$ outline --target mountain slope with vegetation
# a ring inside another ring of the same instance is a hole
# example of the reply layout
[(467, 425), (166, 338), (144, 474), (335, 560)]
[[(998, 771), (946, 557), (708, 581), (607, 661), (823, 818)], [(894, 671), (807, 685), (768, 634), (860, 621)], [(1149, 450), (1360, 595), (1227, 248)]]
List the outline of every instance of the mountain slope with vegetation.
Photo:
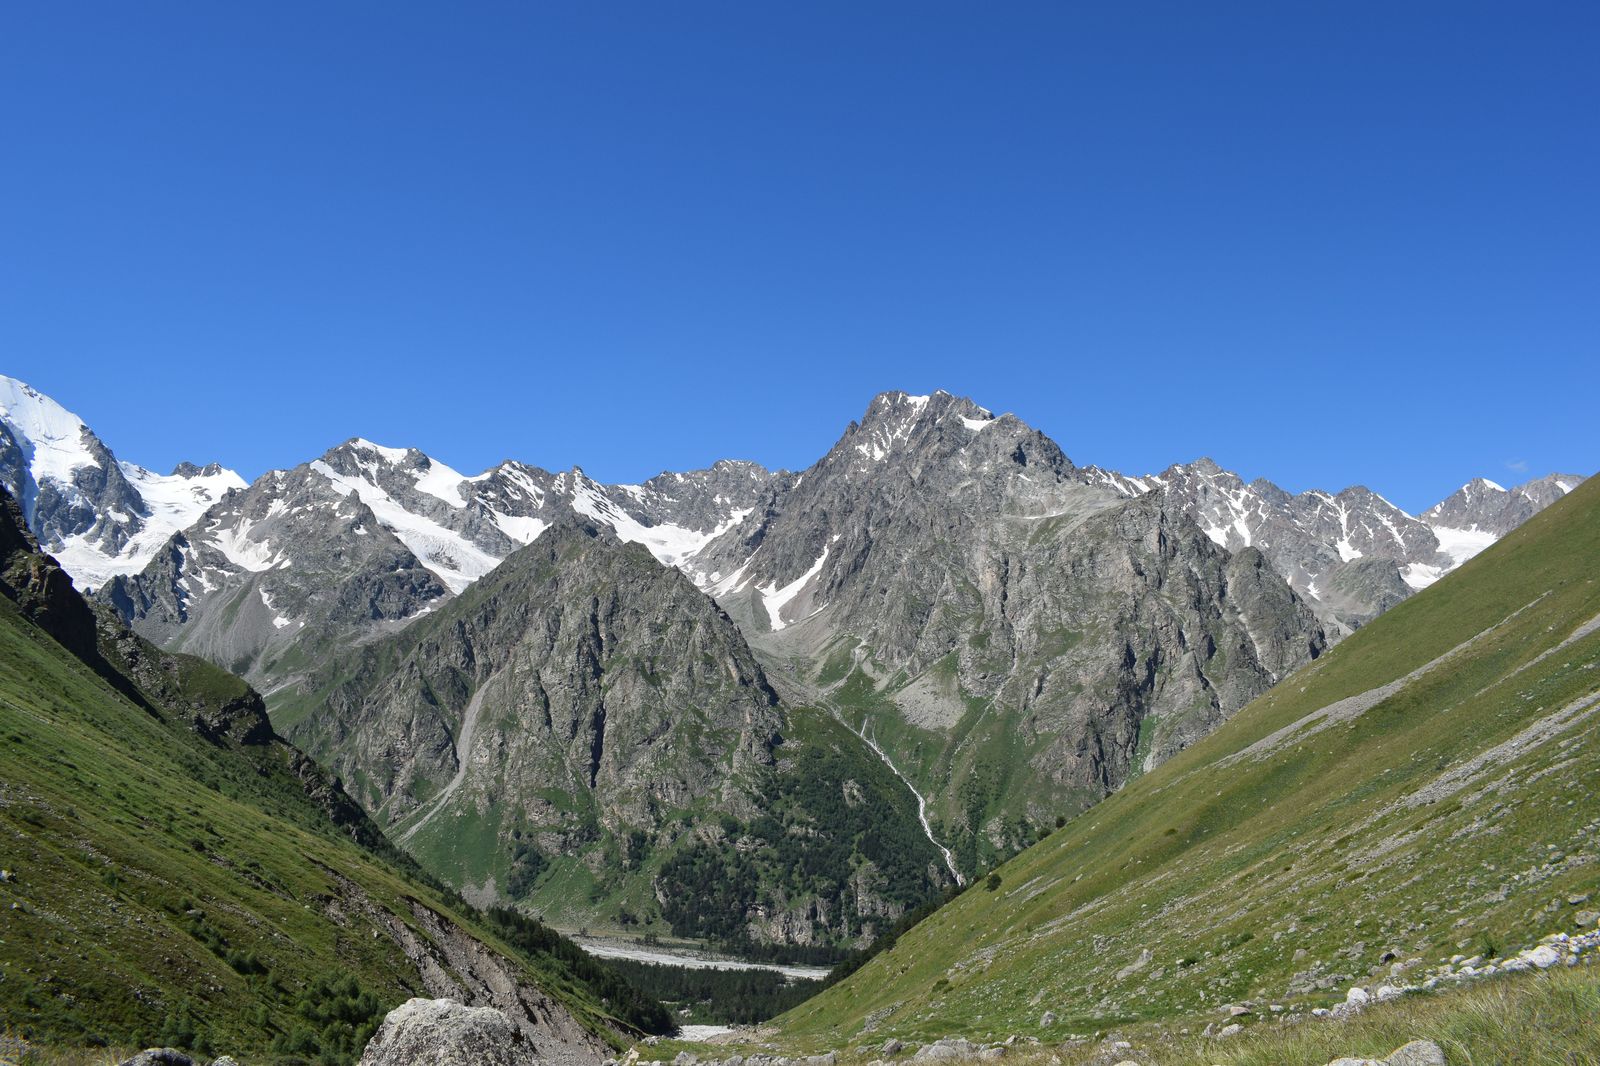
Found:
[(788, 1041), (838, 1047), (891, 1035), (920, 1039), (954, 1032), (1033, 1034), (1049, 1041), (1154, 1019), (1212, 1021), (1229, 1004), (1280, 1005), (1291, 1014), (1342, 1000), (1353, 984), (1407, 983), (1498, 957), (1594, 919), (1590, 900), (1600, 893), (1600, 822), (1592, 800), (1600, 781), (1600, 485), (1589, 481), (1436, 585), (1393, 609), (1247, 707), (1210, 736), (1077, 818), (915, 927), (848, 979), (779, 1020)]
[(277, 695), (274, 719), (313, 755), (350, 783), (353, 793), (424, 866), (480, 902), (512, 901), (565, 926), (692, 936), (745, 952), (783, 946), (823, 960), (864, 941), (939, 889), (947, 877), (936, 849), (922, 833), (906, 787), (849, 732), (820, 711), (783, 707), (734, 624), (681, 573), (663, 566), (640, 545), (622, 543), (600, 524), (568, 519), (427, 618), (333, 660), (304, 686)]
[(550, 1058), (571, 1063), (596, 1063), (623, 1034), (671, 1027), (658, 1006), (535, 924), (508, 914), (477, 914), (408, 863), (332, 780), (272, 731), (259, 697), (238, 679), (194, 658), (164, 654), (104, 614), (95, 616), (51, 558), (38, 552), (11, 497), (0, 492), (0, 909), (0, 1014), (11, 1034), (45, 1045), (114, 1046), (165, 1044), (259, 1059), (284, 1056), (329, 1063), (352, 1062), (384, 1012), (413, 995), (447, 995), (502, 1007)]

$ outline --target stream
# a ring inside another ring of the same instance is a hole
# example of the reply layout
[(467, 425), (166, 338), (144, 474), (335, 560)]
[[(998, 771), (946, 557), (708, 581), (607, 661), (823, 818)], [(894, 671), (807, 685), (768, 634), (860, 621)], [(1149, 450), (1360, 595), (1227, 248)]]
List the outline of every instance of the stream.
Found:
[(912, 793), (917, 801), (918, 817), (926, 837), (941, 853), (949, 870), (959, 886), (965, 884), (963, 876), (957, 868), (951, 851), (934, 836), (926, 814), (926, 802), (924, 797), (892, 761), (876, 742), (867, 735), (865, 722), (857, 734), (878, 756), (881, 760)]

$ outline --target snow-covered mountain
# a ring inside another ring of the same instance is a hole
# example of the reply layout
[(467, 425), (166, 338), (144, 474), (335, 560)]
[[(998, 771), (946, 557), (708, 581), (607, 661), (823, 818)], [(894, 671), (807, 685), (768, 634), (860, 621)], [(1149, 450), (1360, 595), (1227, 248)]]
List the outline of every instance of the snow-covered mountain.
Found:
[[(81, 419), (22, 382), (0, 376), (0, 480), (21, 500), (31, 530), (83, 588), (96, 589), (124, 577), (112, 598), (135, 620), (152, 611), (166, 618), (152, 635), (177, 641), (202, 601), (230, 601), (248, 585), (303, 583), (307, 615), (295, 618), (292, 606), (303, 598), (281, 588), (264, 630), (248, 640), (227, 637), (221, 661), (257, 670), (262, 650), (329, 619), (311, 605), (339, 587), (356, 599), (333, 612), (367, 626), (396, 624), (444, 595), (458, 594), (563, 514), (578, 513), (649, 549), (660, 562), (683, 569), (717, 596), (754, 574), (735, 574), (735, 548), (705, 549), (751, 518), (775, 514), (802, 479), (745, 462), (723, 461), (706, 470), (662, 474), (640, 485), (605, 485), (576, 468), (558, 474), (512, 460), (468, 476), (415, 449), (385, 447), (357, 437), (294, 470), (269, 472), (249, 487), (231, 470), (183, 464), (166, 476), (118, 459)], [(1480, 478), (1416, 517), (1363, 487), (1290, 494), (1262, 478), (1250, 483), (1204, 459), (1142, 476), (1076, 466), (1064, 482), (1121, 499), (1159, 490), (1218, 544), (1233, 551), (1256, 546), (1338, 637), (1443, 575), (1581, 482), (1579, 475), (1551, 475), (1508, 490)], [(904, 450), (928, 418), (946, 418), (975, 440), (1001, 419), (967, 400), (953, 407), (944, 400), (889, 392), (879, 399), (836, 463), (849, 462), (860, 485), (902, 474)], [(824, 545), (806, 545), (813, 568), (762, 584), (783, 625), (814, 602)], [(1018, 505), (1031, 514), (1063, 509), (1043, 497)], [(385, 542), (349, 552), (348, 538), (381, 534)], [(414, 565), (422, 571), (398, 596), (394, 577)], [(1020, 500), (1037, 491), (1025, 476), (1007, 490)], [(398, 566), (381, 574), (357, 573), (364, 565)], [(387, 590), (370, 603), (353, 590)], [(236, 607), (231, 620), (256, 613)]]
[(206, 656), (260, 682), (276, 682), (281, 664), (302, 662), (319, 641), (361, 639), (415, 617), (448, 596), (460, 593), (563, 516), (581, 515), (612, 529), (622, 540), (644, 544), (663, 564), (677, 565), (747, 513), (773, 476), (754, 463), (720, 462), (707, 470), (662, 474), (641, 485), (603, 486), (577, 468), (557, 474), (511, 460), (469, 477), (416, 449), (392, 448), (356, 437), (289, 471), (272, 471), (203, 513), (140, 573), (117, 580), (102, 594), (144, 634), (166, 645)]
[(1234, 551), (1251, 546), (1259, 548), (1288, 581), (1340, 633), (1365, 622), (1415, 591), (1428, 586), (1582, 482), (1579, 475), (1549, 475), (1508, 491), (1480, 477), (1417, 517), (1363, 486), (1350, 487), (1334, 494), (1315, 489), (1294, 496), (1264, 478), (1247, 483), (1207, 458), (1192, 463), (1175, 465), (1161, 473), (1132, 477), (1091, 467), (1084, 472), (1090, 480), (1128, 496), (1160, 490), (1181, 503), (1215, 542)]
[(0, 374), (0, 481), (22, 504), (25, 520), (45, 551), (53, 555), (81, 589), (94, 589), (114, 576), (141, 571), (171, 535), (190, 524), (231, 489), (245, 487), (242, 477), (213, 463), (202, 468), (186, 462), (165, 476), (120, 459), (76, 416), (49, 397), (16, 379)]

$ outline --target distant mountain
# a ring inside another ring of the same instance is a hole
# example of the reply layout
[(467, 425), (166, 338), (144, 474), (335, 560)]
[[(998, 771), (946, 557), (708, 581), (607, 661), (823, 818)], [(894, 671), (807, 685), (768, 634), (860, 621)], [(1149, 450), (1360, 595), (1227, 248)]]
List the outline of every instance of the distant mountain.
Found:
[(1584, 479), (1575, 475), (1550, 475), (1509, 491), (1481, 478), (1469, 483), (1453, 496), (1418, 516), (1410, 515), (1366, 487), (1350, 487), (1332, 495), (1317, 489), (1293, 496), (1267, 480), (1245, 481), (1206, 458), (1188, 465), (1176, 465), (1159, 474), (1132, 477), (1092, 468), (1091, 480), (1129, 496), (1161, 490), (1198, 521), (1211, 540), (1233, 551), (1255, 546), (1308, 602), (1312, 603), (1337, 639), (1442, 576), (1575, 487)]
[(76, 416), (20, 380), (0, 375), (0, 484), (19, 501), (29, 530), (61, 564), (80, 588), (95, 589), (114, 576), (140, 571), (173, 533), (184, 528), (231, 489), (245, 487), (239, 475), (214, 464), (200, 467), (184, 462), (167, 476), (121, 460)]
[(414, 449), (387, 448), (357, 437), (290, 471), (271, 471), (200, 515), (191, 527), (174, 535), (141, 572), (116, 581), (101, 593), (142, 633), (168, 646), (193, 651), (274, 689), (300, 674), (333, 641), (358, 640), (390, 630), (460, 592), (564, 516), (584, 515), (610, 528), (624, 540), (643, 544), (664, 564), (679, 562), (748, 511), (772, 475), (754, 463), (720, 462), (708, 470), (663, 474), (641, 485), (603, 486), (576, 469), (558, 474), (510, 461), (470, 478)]
[(1469, 542), (1466, 554), (1462, 554), (1461, 536), (1503, 536), (1519, 526), (1534, 514), (1570, 493), (1585, 479), (1581, 475), (1551, 474), (1508, 490), (1484, 478), (1474, 479), (1450, 497), (1424, 512), (1421, 517), (1438, 533), (1447, 551), (1465, 558), (1472, 554)]

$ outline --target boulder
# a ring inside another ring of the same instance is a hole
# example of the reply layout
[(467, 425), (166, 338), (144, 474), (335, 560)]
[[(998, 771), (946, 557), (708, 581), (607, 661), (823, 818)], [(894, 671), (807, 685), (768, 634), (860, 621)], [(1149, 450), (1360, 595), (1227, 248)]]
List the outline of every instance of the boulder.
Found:
[(179, 1050), (171, 1048), (151, 1048), (140, 1052), (123, 1062), (119, 1066), (197, 1066), (192, 1058)]
[(454, 1000), (413, 998), (389, 1013), (363, 1053), (359, 1066), (412, 1066), (422, 1062), (435, 1066), (531, 1066), (539, 1060), (531, 1043), (511, 1020), (494, 1008), (470, 1008)]
[(1384, 1061), (1385, 1066), (1447, 1066), (1447, 1060), (1441, 1047), (1435, 1042), (1428, 1040), (1417, 1040), (1408, 1043), (1392, 1052)]

